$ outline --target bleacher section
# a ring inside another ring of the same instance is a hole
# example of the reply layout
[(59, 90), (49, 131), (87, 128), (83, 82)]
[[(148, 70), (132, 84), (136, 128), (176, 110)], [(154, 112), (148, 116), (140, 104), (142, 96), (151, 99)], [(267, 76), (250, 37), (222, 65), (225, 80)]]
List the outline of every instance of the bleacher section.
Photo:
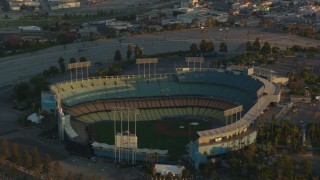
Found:
[[(246, 111), (253, 105), (257, 98), (255, 91), (262, 87), (261, 82), (246, 76), (235, 75), (231, 75), (215, 72), (188, 72), (193, 75), (187, 73), (169, 74), (143, 78), (136, 76), (93, 78), (95, 79), (87, 79), (79, 81), (67, 82), (53, 85), (50, 89), (56, 93), (59, 92), (65, 106), (72, 106), (86, 102), (95, 101), (100, 101), (108, 99), (140, 98), (147, 97), (159, 97), (196, 95), (224, 99), (244, 105), (244, 110)], [(94, 109), (94, 107), (89, 108)]]
[(146, 99), (148, 98), (138, 99), (116, 100), (107, 100), (99, 102), (91, 102), (80, 104), (70, 108), (66, 108), (66, 112), (74, 117), (76, 117), (81, 121), (87, 123), (92, 123), (97, 121), (106, 120), (115, 120), (115, 115), (112, 109), (118, 105), (120, 107), (130, 108), (134, 108), (139, 109), (141, 115), (137, 116), (137, 121), (158, 120), (167, 118), (182, 117), (180, 118), (191, 117), (195, 117), (209, 119), (222, 120), (224, 119), (223, 112), (225, 110), (233, 108), (239, 105), (231, 102), (220, 99), (210, 98), (204, 97), (188, 96), (183, 97), (159, 98)]
[(243, 117), (238, 121), (224, 127), (208, 130), (203, 131), (199, 131), (197, 132), (200, 137), (199, 142), (199, 144), (205, 144), (209, 142), (211, 140), (216, 138), (224, 137), (228, 138), (231, 137), (236, 134), (240, 134), (246, 132), (252, 123), (253, 124), (256, 119), (271, 102), (279, 102), (280, 98), (280, 92), (276, 90), (276, 89), (275, 85), (271, 82), (262, 78), (258, 77), (254, 77), (256, 78), (263, 82), (266, 88), (264, 90), (265, 95), (259, 98), (257, 101)]
[(202, 71), (200, 72), (183, 72), (177, 73), (177, 75), (179, 82), (184, 83), (195, 83), (218, 84), (222, 85), (229, 86), (247, 91), (248, 92), (252, 95), (255, 95), (260, 88), (264, 85), (263, 83), (257, 80), (252, 79), (252, 77), (244, 75), (235, 75), (231, 73), (224, 72), (206, 71)]
[[(187, 107), (189, 108), (183, 107), (185, 108), (168, 108), (146, 109), (141, 109), (139, 110), (139, 114), (137, 116), (137, 121), (144, 121), (157, 120), (169, 118), (189, 118), (193, 117), (207, 119), (213, 119), (219, 121), (225, 121), (224, 115), (222, 111), (216, 109), (193, 107)], [(83, 115), (78, 116), (77, 119), (85, 123), (92, 123), (100, 121), (107, 121), (120, 120), (119, 113), (111, 111), (107, 111), (109, 112), (94, 112)], [(127, 114), (123, 112), (122, 117), (123, 119), (127, 119)], [(205, 113), (199, 113), (200, 110), (204, 112)], [(130, 119), (134, 120), (134, 117), (130, 117)], [(191, 110), (194, 109), (193, 111)]]
[[(179, 96), (181, 97), (159, 98), (145, 98), (135, 99), (113, 100), (107, 100), (103, 101), (91, 102), (81, 104), (65, 109), (67, 113), (68, 113), (75, 117), (88, 114), (93, 112), (110, 111), (115, 107), (120, 107), (141, 109), (164, 108), (171, 108), (194, 107), (201, 107), (222, 110), (224, 110), (233, 108), (239, 105), (232, 102), (220, 99), (204, 97), (200, 96)], [(187, 113), (187, 110), (183, 111)]]

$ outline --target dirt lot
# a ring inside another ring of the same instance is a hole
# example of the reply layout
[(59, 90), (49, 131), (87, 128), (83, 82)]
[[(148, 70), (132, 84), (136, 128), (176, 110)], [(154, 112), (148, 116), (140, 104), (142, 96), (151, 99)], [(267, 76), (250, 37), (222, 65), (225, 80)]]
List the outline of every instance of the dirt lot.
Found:
[(277, 72), (278, 74), (282, 76), (286, 76), (288, 72), (292, 71), (296, 72), (301, 69), (305, 64), (307, 66), (305, 67), (310, 67), (313, 72), (319, 75), (320, 75), (320, 55), (318, 55), (313, 58), (298, 57), (294, 57), (286, 58), (279, 60), (279, 63), (275, 64), (264, 65), (261, 67), (265, 68), (270, 69)]
[(299, 103), (301, 104), (293, 104), (296, 106), (297, 112), (295, 113), (294, 114), (291, 110), (289, 114), (289, 118), (293, 123), (297, 124), (302, 123), (307, 124), (313, 122), (320, 123), (320, 104), (305, 104)]

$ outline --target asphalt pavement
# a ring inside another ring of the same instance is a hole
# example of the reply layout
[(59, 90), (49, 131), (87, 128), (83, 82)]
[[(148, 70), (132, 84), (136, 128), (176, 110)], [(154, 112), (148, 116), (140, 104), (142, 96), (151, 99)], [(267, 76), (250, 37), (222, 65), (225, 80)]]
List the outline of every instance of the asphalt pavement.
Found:
[(126, 58), (127, 44), (138, 44), (142, 49), (144, 54), (151, 54), (169, 52), (189, 49), (192, 43), (199, 43), (202, 39), (211, 40), (215, 42), (216, 52), (219, 48), (219, 44), (223, 41), (227, 43), (230, 54), (236, 51), (243, 51), (245, 46), (242, 46), (249, 40), (254, 41), (256, 37), (262, 37), (262, 42), (267, 41), (274, 45), (284, 48), (292, 46), (294, 44), (299, 44), (302, 46), (315, 46), (320, 45), (318, 40), (311, 39), (298, 36), (292, 36), (282, 33), (267, 32), (259, 28), (240, 28), (232, 27), (227, 29), (224, 27), (216, 27), (202, 30), (198, 29), (192, 29), (176, 31), (156, 33), (132, 36), (133, 37), (121, 37), (121, 44), (118, 38), (114, 39), (100, 40), (92, 42), (85, 42), (68, 44), (65, 49), (61, 46), (56, 46), (32, 53), (21, 54), (0, 59), (0, 87), (17, 83), (17, 82), (27, 80), (34, 75), (43, 71), (51, 66), (59, 66), (57, 61), (60, 57), (64, 57), (67, 63), (71, 57), (79, 58), (83, 56), (93, 62), (101, 62), (103, 63), (109, 60), (113, 61), (114, 53), (118, 48), (121, 52), (123, 60)]

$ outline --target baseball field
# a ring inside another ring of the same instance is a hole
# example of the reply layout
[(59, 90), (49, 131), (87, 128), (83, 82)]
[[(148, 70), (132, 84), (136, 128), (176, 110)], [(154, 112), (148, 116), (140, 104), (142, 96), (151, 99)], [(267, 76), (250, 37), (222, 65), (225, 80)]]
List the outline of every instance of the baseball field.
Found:
[[(195, 140), (198, 136), (196, 132), (201, 130), (205, 130), (224, 125), (220, 123), (209, 121), (202, 120), (182, 119), (166, 119), (168, 120), (146, 121), (138, 121), (136, 124), (138, 140), (138, 148), (146, 148), (153, 149), (168, 150), (169, 155), (181, 155), (186, 153), (186, 146), (191, 140)], [(98, 142), (113, 145), (115, 140), (114, 139), (114, 121), (102, 121), (89, 125), (88, 130), (94, 140)], [(134, 133), (134, 122), (130, 122), (128, 129), (128, 124), (125, 120), (122, 123), (122, 130), (123, 132), (128, 130), (130, 133)], [(117, 132), (121, 132), (121, 123), (117, 121), (116, 126)]]

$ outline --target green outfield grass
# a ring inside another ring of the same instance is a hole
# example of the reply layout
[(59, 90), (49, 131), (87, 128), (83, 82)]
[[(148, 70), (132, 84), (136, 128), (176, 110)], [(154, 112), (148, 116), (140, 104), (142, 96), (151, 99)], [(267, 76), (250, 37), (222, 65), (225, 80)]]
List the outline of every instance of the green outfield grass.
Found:
[[(137, 123), (138, 148), (148, 148), (164, 150), (168, 150), (170, 155), (181, 155), (186, 153), (185, 149), (187, 144), (191, 140), (195, 140), (198, 136), (196, 131), (210, 129), (213, 127), (213, 123), (210, 121), (197, 120), (177, 119), (173, 119), (169, 120), (145, 121), (138, 121)], [(96, 141), (109, 144), (114, 144), (114, 127), (113, 122), (107, 121), (103, 121), (89, 125), (93, 136)], [(197, 126), (188, 125), (192, 122), (197, 122), (200, 124)], [(123, 123), (123, 130), (127, 130), (127, 123)], [(120, 132), (120, 121), (116, 125), (118, 128), (117, 132)], [(132, 122), (130, 125), (131, 132), (133, 132), (134, 125)], [(180, 128), (180, 126), (184, 126), (184, 128)], [(216, 122), (214, 126), (217, 126)]]

